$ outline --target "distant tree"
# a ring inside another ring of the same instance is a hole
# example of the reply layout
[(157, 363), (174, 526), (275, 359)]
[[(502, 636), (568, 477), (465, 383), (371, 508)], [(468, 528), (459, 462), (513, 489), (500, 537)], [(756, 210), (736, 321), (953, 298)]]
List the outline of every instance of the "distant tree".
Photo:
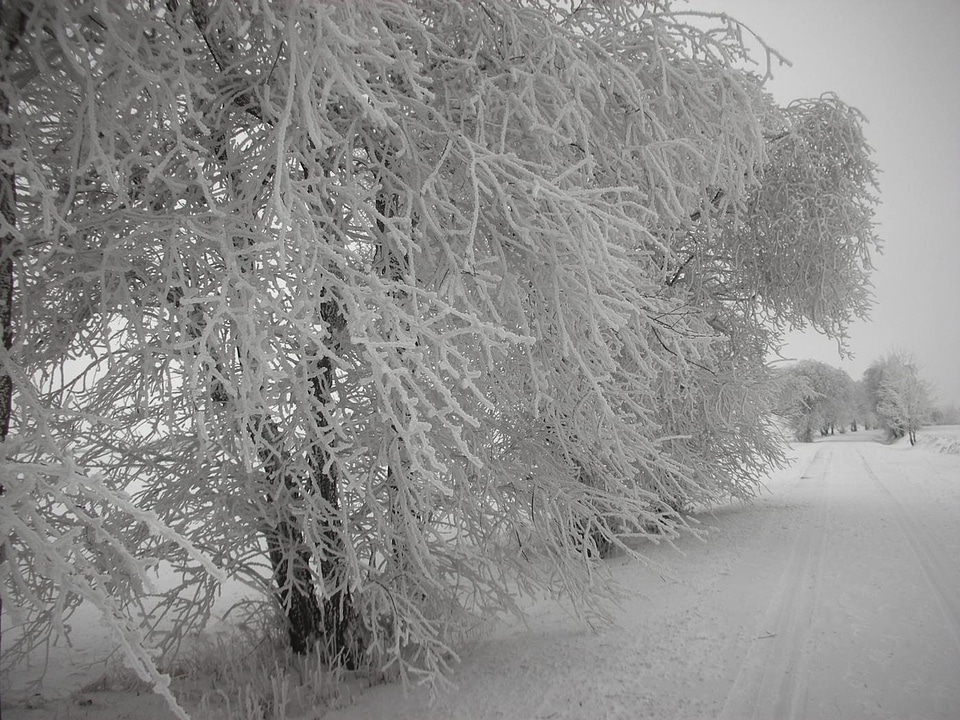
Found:
[(877, 420), (874, 411), (871, 406), (870, 400), (863, 380), (853, 381), (852, 390), (852, 407), (853, 415), (851, 428), (855, 433), (861, 423), (865, 430), (869, 430), (877, 425)]
[[(159, 640), (165, 652), (207, 621), (223, 577), (240, 578), (270, 595), (295, 652), (320, 648), (326, 662), (399, 667), (404, 677), (437, 680), (457, 636), (489, 613), (514, 608), (515, 592), (546, 588), (588, 608), (610, 588), (597, 580), (596, 555), (632, 536), (677, 532), (693, 503), (751, 495), (761, 474), (783, 457), (767, 412), (774, 399), (765, 357), (783, 328), (810, 324), (836, 338), (868, 306), (874, 172), (858, 113), (831, 95), (778, 109), (757, 78), (735, 67), (745, 56), (741, 26), (724, 16), (702, 31), (665, 1), (637, 5), (486, 2), (245, 3), (204, 1), (102, 4), (46, 1), (2, 6), (2, 278), (14, 311), (4, 325), (0, 402), (13, 396), (11, 430), (1, 449), (2, 598), (26, 618), (23, 650), (49, 636), (82, 598), (100, 607), (136, 669), (172, 701), (146, 633), (165, 615), (176, 630)], [(144, 604), (144, 576), (163, 560), (180, 585)]]
[(896, 352), (875, 361), (865, 373), (864, 382), (875, 414), (891, 439), (908, 437), (912, 446), (916, 441), (916, 432), (927, 422), (930, 412), (930, 395), (929, 386), (920, 376), (918, 366), (911, 356), (902, 352)]
[(948, 405), (940, 405), (933, 408), (930, 413), (930, 423), (937, 425), (949, 425), (960, 424), (960, 406), (953, 404)]
[(780, 414), (786, 417), (797, 439), (802, 442), (812, 442), (816, 434), (827, 435), (839, 428), (842, 432), (856, 415), (856, 390), (853, 382), (845, 372), (818, 361), (804, 360), (784, 370), (780, 403)]

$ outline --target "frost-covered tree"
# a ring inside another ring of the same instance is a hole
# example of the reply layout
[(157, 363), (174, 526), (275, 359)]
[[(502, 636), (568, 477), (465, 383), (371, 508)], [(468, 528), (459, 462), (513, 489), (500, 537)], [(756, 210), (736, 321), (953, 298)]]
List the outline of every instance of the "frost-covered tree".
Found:
[(861, 423), (865, 431), (877, 426), (877, 419), (869, 398), (863, 379), (857, 381), (853, 381), (852, 402), (852, 421), (851, 428), (855, 433)]
[[(692, 19), (665, 1), (639, 5), (482, 2), (250, 3), (202, 0), (97, 4), (41, 1), (2, 5), (2, 256), (13, 308), (0, 361), (13, 393), (10, 433), (2, 445), (3, 608), (25, 618), (24, 648), (55, 631), (81, 599), (100, 606), (141, 674), (165, 689), (147, 646), (168, 650), (207, 621), (222, 577), (240, 578), (271, 595), (295, 652), (319, 650), (330, 663), (369, 664), (435, 680), (459, 634), (514, 604), (515, 593), (546, 588), (588, 609), (607, 591), (595, 556), (634, 537), (677, 532), (694, 503), (753, 494), (758, 476), (782, 455), (766, 415), (774, 396), (764, 359), (784, 328), (808, 323), (837, 338), (867, 303), (874, 177), (858, 114), (833, 96), (777, 108), (756, 78), (737, 67), (745, 58), (741, 27), (724, 16)], [(180, 581), (148, 599), (143, 580), (161, 561)], [(174, 631), (147, 637), (162, 622)]]
[(908, 353), (895, 352), (874, 361), (865, 373), (864, 383), (875, 414), (891, 439), (908, 437), (912, 446), (916, 441), (916, 432), (928, 421), (931, 407), (929, 385), (921, 378), (918, 365)]
[(843, 432), (847, 424), (854, 419), (856, 411), (856, 390), (853, 382), (846, 372), (822, 362), (811, 360), (803, 360), (785, 369), (781, 380), (780, 413), (788, 420), (796, 438), (802, 442), (813, 442), (815, 436), (831, 434), (838, 428)]

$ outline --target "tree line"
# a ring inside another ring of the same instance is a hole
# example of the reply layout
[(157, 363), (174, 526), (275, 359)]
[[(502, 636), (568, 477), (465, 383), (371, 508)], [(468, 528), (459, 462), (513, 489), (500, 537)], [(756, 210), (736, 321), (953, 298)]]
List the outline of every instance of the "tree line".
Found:
[(804, 360), (780, 371), (781, 390), (779, 414), (787, 420), (796, 439), (802, 442), (812, 442), (815, 437), (862, 429), (882, 428), (890, 441), (906, 437), (915, 445), (917, 431), (927, 422), (949, 420), (949, 411), (934, 410), (930, 386), (921, 376), (916, 361), (908, 353), (896, 352), (874, 360), (865, 372), (861, 380), (855, 381), (844, 371), (819, 361)]

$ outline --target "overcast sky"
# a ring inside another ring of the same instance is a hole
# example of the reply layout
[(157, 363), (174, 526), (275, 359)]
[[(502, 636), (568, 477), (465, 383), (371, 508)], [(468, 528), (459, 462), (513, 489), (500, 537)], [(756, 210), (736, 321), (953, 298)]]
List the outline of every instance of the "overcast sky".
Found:
[(814, 97), (831, 90), (868, 117), (865, 133), (881, 171), (881, 206), (877, 209), (878, 233), (884, 241), (884, 253), (875, 260), (874, 286), (875, 304), (869, 323), (858, 323), (851, 329), (849, 347), (856, 357), (851, 361), (840, 361), (835, 344), (814, 334), (792, 335), (784, 353), (788, 357), (817, 359), (842, 368), (857, 380), (873, 359), (896, 348), (912, 352), (927, 380), (934, 384), (944, 403), (960, 403), (960, 0), (690, 0), (687, 9), (727, 13), (746, 24), (794, 64), (777, 69), (768, 88), (782, 104), (799, 97)]

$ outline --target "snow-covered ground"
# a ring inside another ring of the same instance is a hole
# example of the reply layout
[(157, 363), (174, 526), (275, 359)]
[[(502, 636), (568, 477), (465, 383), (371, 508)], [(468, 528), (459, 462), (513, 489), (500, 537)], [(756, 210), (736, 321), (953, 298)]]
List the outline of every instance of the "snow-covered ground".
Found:
[(960, 454), (960, 426), (945, 426), (939, 427), (926, 428), (918, 434), (917, 441), (920, 446), (936, 450), (938, 452), (954, 454)]
[[(959, 718), (960, 706), (960, 427), (925, 429), (916, 448), (902, 442), (888, 447), (870, 433), (849, 434), (794, 448), (796, 463), (768, 479), (768, 492), (751, 505), (731, 504), (699, 518), (710, 530), (706, 543), (687, 536), (676, 545), (644, 548), (652, 563), (646, 567), (621, 557), (609, 560), (628, 595), (609, 626), (586, 630), (551, 603), (533, 604), (527, 625), (509, 625), (465, 648), (452, 680), (458, 689), (433, 699), (423, 689), (405, 693), (398, 685), (350, 685), (328, 706), (287, 713), (291, 720), (485, 719), (790, 718)], [(158, 698), (119, 692), (87, 692), (31, 710), (23, 707), (24, 691), (5, 683), (3, 716), (8, 720), (68, 720), (84, 718), (157, 720), (169, 717)], [(58, 667), (57, 674), (69, 681), (71, 674)]]

